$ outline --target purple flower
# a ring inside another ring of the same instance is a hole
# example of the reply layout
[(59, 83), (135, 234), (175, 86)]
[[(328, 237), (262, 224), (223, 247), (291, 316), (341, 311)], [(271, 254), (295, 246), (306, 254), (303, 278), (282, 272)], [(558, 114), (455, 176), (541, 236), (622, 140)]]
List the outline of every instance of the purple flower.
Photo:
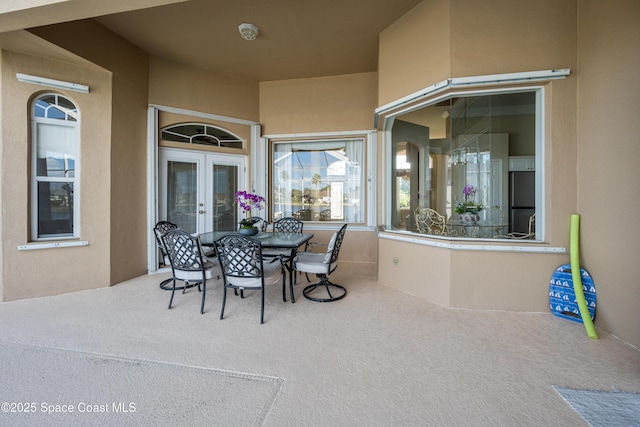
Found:
[(465, 197), (469, 197), (471, 195), (475, 194), (476, 190), (474, 186), (469, 184), (466, 184), (463, 190), (463, 195), (464, 193)]
[(252, 209), (254, 208), (259, 210), (263, 208), (263, 204), (265, 201), (264, 197), (246, 192), (247, 191), (238, 191), (235, 195), (235, 200), (236, 202), (246, 214), (249, 218)]

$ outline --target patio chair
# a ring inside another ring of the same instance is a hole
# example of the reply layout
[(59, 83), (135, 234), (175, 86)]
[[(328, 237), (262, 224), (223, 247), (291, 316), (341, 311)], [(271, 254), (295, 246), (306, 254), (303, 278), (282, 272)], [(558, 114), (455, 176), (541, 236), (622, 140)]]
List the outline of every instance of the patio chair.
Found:
[(170, 266), (169, 260), (162, 240), (162, 236), (168, 231), (178, 229), (177, 225), (168, 221), (159, 221), (155, 226), (153, 230), (155, 235), (156, 241), (157, 246), (161, 253), (162, 257), (161, 263), (165, 266)]
[[(164, 267), (169, 267), (170, 263), (162, 239), (162, 235), (168, 231), (178, 229), (178, 225), (168, 221), (159, 221), (153, 229), (156, 241), (156, 245), (160, 252), (162, 258), (160, 261), (160, 265)], [(160, 282), (159, 286), (161, 289), (168, 290), (168, 284), (173, 280), (170, 278), (164, 280)]]
[(415, 212), (415, 222), (418, 232), (421, 233), (446, 236), (455, 234), (446, 223), (446, 218), (435, 210), (430, 208), (422, 207), (418, 207)]
[(265, 232), (267, 227), (267, 222), (264, 218), (257, 216), (253, 216), (249, 219), (253, 220), (258, 221), (254, 223), (254, 227), (258, 228), (260, 232)]
[(222, 271), (223, 281), (223, 298), (220, 319), (223, 319), (226, 302), (227, 289), (240, 290), (241, 296), (244, 297), (244, 289), (261, 290), (261, 309), (260, 324), (264, 323), (265, 286), (277, 283), (282, 278), (283, 296), (285, 292), (285, 276), (281, 260), (275, 257), (269, 262), (263, 261), (261, 246), (259, 242), (248, 237), (233, 234), (218, 239), (215, 243)]
[(291, 217), (285, 217), (278, 220), (273, 223), (273, 232), (296, 233), (302, 233), (304, 224), (303, 222), (295, 218)]
[(182, 287), (183, 295), (187, 288), (197, 285), (198, 289), (202, 294), (202, 298), (200, 312), (204, 314), (204, 306), (206, 294), (206, 289), (207, 279), (220, 278), (220, 266), (216, 260), (210, 260), (205, 257), (198, 237), (177, 229), (168, 231), (162, 235), (162, 241), (167, 252), (167, 256), (171, 265), (173, 276), (173, 286), (168, 308), (171, 309), (174, 296), (176, 289), (176, 282), (181, 281), (186, 284)]
[[(290, 272), (293, 269), (292, 262), (293, 257), (296, 251), (291, 249), (283, 248), (282, 249), (276, 248), (264, 248), (262, 254), (266, 258), (280, 258), (282, 265), (282, 269), (287, 268)], [(302, 221), (292, 217), (286, 217), (278, 220), (273, 223), (273, 232), (288, 233), (302, 233), (304, 224)], [(294, 301), (293, 295), (291, 296), (292, 302)], [(286, 301), (286, 296), (283, 295)]]
[[(338, 256), (348, 224), (344, 224), (332, 237), (327, 246), (326, 253), (321, 253), (303, 252), (299, 253), (293, 261), (293, 268), (299, 272), (315, 274), (319, 278), (319, 282), (305, 287), (303, 291), (303, 296), (310, 300), (318, 302), (328, 302), (340, 300), (346, 296), (346, 289), (342, 286), (331, 282), (328, 277), (338, 267)], [(324, 290), (326, 296), (320, 296), (316, 289)]]
[(511, 232), (505, 235), (494, 236), (497, 238), (516, 239), (535, 239), (535, 219), (536, 215), (534, 214), (530, 216), (528, 224), (528, 233), (516, 232)]

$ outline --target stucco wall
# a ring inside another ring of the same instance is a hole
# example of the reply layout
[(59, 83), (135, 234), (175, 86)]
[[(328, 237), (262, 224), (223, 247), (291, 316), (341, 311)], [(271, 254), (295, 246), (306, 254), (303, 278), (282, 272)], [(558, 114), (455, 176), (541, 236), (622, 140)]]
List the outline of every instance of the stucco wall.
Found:
[(581, 215), (581, 263), (592, 274), (597, 290), (597, 306), (596, 325), (612, 333), (640, 348), (640, 311), (637, 306), (640, 301), (640, 238), (640, 225), (631, 213), (640, 211), (640, 167), (640, 123), (638, 116), (640, 101), (640, 82), (638, 75), (640, 62), (640, 2), (633, 0), (618, 0), (607, 2), (592, 0), (580, 0), (579, 5), (579, 41), (580, 75), (578, 87), (578, 146), (577, 155), (578, 171), (578, 211)]
[[(432, 25), (431, 2), (425, 1), (381, 34), (380, 56), (381, 60), (380, 83), (381, 102), (400, 98), (450, 77), (457, 77), (562, 68), (570, 68), (575, 72), (577, 62), (576, 41), (576, 2), (534, 1), (530, 2), (452, 0), (445, 2), (434, 2), (447, 24), (440, 23), (439, 31), (430, 32), (424, 28)], [(506, 251), (458, 250), (445, 247), (426, 246), (380, 239), (379, 280), (384, 283), (441, 304), (463, 308), (548, 311), (548, 282), (554, 268), (568, 260), (568, 254), (560, 255), (554, 252), (526, 254)], [(569, 217), (576, 209), (575, 187), (576, 183), (575, 156), (576, 152), (575, 115), (577, 77), (573, 74), (566, 79), (546, 84), (544, 104), (545, 118), (545, 152), (544, 173), (545, 181), (544, 243), (534, 244), (536, 248), (568, 248)], [(402, 75), (407, 68), (418, 77), (402, 79), (382, 73), (382, 64), (391, 62), (399, 50), (407, 53), (402, 57), (403, 69), (396, 72)], [(447, 51), (438, 50), (439, 60), (451, 67), (433, 66), (433, 70), (419, 74), (424, 67), (432, 68), (432, 63), (425, 64), (424, 46), (447, 46)], [(423, 277), (425, 264), (430, 265), (429, 274), (438, 277), (443, 283), (418, 285), (409, 283), (407, 277)], [(405, 271), (396, 275), (396, 268), (388, 263), (397, 258)], [(404, 258), (424, 260), (422, 262), (404, 262)], [(430, 259), (442, 261), (433, 264)], [(379, 189), (385, 184), (379, 181)]]
[(363, 73), (357, 74), (317, 78), (264, 82), (260, 83), (260, 120), (263, 125), (263, 134), (305, 133), (316, 132), (331, 132), (355, 130), (368, 130), (373, 128), (373, 113), (377, 100), (377, 73)]
[(147, 247), (146, 166), (146, 149), (149, 64), (147, 54), (93, 20), (83, 20), (33, 29), (31, 32), (112, 72), (113, 78), (112, 97), (111, 150), (108, 157), (101, 165), (99, 171), (110, 176), (110, 187), (97, 187), (92, 190), (112, 199), (109, 211), (110, 237), (110, 285), (144, 274), (147, 270)]
[(259, 96), (258, 82), (229, 77), (185, 66), (159, 57), (150, 56), (149, 83), (149, 103), (247, 120), (258, 121)]
[[(264, 82), (260, 84), (260, 121), (263, 126), (263, 135), (323, 132), (358, 131), (373, 129), (373, 113), (377, 99), (377, 73), (363, 73), (359, 74), (283, 81)], [(372, 230), (356, 230), (348, 227), (340, 254), (340, 270), (347, 269), (352, 273), (368, 277), (376, 277), (377, 249), (376, 233)], [(335, 230), (311, 230), (315, 234), (314, 241), (327, 243)]]
[[(552, 246), (568, 248), (569, 220), (572, 213), (581, 214), (581, 263), (594, 277), (598, 295), (596, 326), (613, 333), (636, 346), (640, 346), (640, 315), (635, 306), (640, 299), (637, 261), (640, 257), (639, 225), (628, 220), (628, 212), (635, 212), (640, 201), (638, 168), (634, 165), (640, 158), (638, 110), (639, 83), (636, 75), (640, 64), (640, 4), (632, 0), (605, 3), (594, 0), (556, 1), (450, 0), (450, 41), (445, 34), (426, 42), (422, 40), (414, 43), (417, 53), (427, 44), (450, 43), (451, 77), (491, 74), (570, 67), (571, 75), (565, 80), (553, 82), (545, 86), (545, 241)], [(568, 262), (569, 254), (539, 254), (461, 251), (423, 246), (380, 239), (379, 281), (437, 303), (456, 307), (548, 311), (548, 280), (557, 265)], [(397, 77), (388, 78), (382, 70), (382, 62), (396, 54), (387, 50), (408, 49), (409, 35), (421, 30), (412, 27), (428, 21), (417, 8), (395, 23), (384, 37), (401, 40), (394, 34), (405, 34), (403, 45), (381, 42), (380, 103), (399, 98), (421, 88), (400, 83)], [(440, 260), (434, 268), (441, 270), (442, 286), (406, 284), (408, 277), (422, 277), (424, 267), (402, 261), (406, 259)], [(425, 66), (422, 57), (410, 62), (408, 55), (404, 58), (408, 68)], [(406, 268), (399, 277), (390, 262), (394, 257)], [(422, 87), (443, 79), (434, 71)]]
[(379, 105), (385, 104), (451, 77), (451, 35), (450, 0), (429, 0), (421, 3), (381, 33), (379, 39)]
[[(107, 71), (39, 58), (2, 50), (2, 80), (1, 115), (5, 126), (2, 126), (1, 189), (3, 203), (1, 229), (3, 243), (2, 260), (3, 301), (42, 296), (108, 286), (110, 274), (110, 225), (110, 175), (109, 171), (111, 142), (111, 74)], [(30, 170), (29, 166), (30, 102), (33, 96), (43, 92), (57, 92), (75, 101), (81, 112), (81, 134), (79, 171), (80, 179), (80, 239), (89, 241), (89, 246), (19, 251), (18, 246), (30, 242), (29, 213)], [(17, 82), (16, 72), (87, 84), (90, 88), (89, 94), (65, 90), (51, 90), (38, 85)]]

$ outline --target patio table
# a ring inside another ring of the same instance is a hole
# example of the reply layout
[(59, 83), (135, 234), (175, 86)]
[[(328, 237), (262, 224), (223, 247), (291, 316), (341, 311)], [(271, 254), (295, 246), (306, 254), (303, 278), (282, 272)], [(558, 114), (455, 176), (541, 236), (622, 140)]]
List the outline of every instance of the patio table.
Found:
[[(259, 232), (258, 234), (248, 237), (260, 242), (262, 248), (282, 248), (291, 250), (290, 262), (285, 265), (289, 273), (289, 277), (291, 301), (293, 304), (295, 301), (293, 287), (293, 260), (299, 248), (313, 238), (315, 234), (309, 233), (295, 233), (273, 232)], [(203, 233), (199, 235), (202, 245), (207, 246), (213, 246), (218, 239), (229, 234), (240, 234), (236, 231), (214, 231)]]

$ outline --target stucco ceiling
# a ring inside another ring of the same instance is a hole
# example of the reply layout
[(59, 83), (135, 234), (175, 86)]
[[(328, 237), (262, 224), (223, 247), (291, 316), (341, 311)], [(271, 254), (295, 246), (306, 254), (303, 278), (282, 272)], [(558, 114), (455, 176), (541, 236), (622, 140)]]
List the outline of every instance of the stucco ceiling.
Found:
[[(191, 0), (185, 2), (97, 17), (96, 20), (150, 54), (224, 75), (259, 81), (268, 81), (377, 71), (379, 33), (417, 5), (420, 0)], [(244, 22), (253, 23), (261, 31), (255, 41), (247, 41), (241, 38), (237, 26)]]

